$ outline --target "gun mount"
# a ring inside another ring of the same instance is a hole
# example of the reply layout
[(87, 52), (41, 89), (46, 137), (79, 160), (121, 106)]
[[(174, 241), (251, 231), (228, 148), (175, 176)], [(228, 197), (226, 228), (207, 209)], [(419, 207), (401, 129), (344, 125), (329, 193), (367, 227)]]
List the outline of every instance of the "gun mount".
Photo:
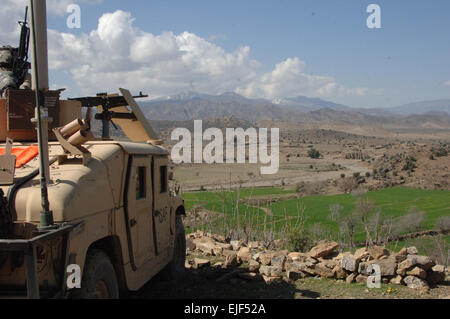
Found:
[[(82, 107), (89, 108), (86, 112), (86, 120), (89, 131), (90, 127), (91, 108), (96, 107), (98, 112), (94, 118), (102, 121), (102, 140), (110, 140), (110, 122), (117, 130), (117, 125), (121, 126), (124, 132), (132, 141), (139, 142), (145, 142), (149, 141), (153, 144), (160, 145), (161, 141), (151, 127), (140, 109), (134, 99), (148, 97), (148, 95), (143, 95), (141, 91), (138, 96), (132, 96), (126, 89), (120, 89), (122, 96), (116, 94), (112, 95), (105, 93), (100, 93), (93, 97), (87, 97), (71, 98), (68, 100), (80, 102)], [(127, 107), (128, 105), (131, 109), (131, 112)]]

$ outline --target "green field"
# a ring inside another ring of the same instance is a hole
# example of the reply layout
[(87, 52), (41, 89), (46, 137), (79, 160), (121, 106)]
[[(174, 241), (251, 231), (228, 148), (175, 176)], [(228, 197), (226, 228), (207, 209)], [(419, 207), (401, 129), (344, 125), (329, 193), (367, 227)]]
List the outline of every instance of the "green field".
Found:
[[(241, 222), (251, 219), (256, 225), (262, 225), (267, 210), (273, 214), (266, 217), (266, 222), (278, 230), (286, 223), (286, 214), (292, 221), (298, 218), (299, 207), (304, 207), (304, 214), (307, 218), (306, 225), (310, 227), (318, 224), (330, 234), (337, 234), (339, 227), (339, 222), (330, 220), (330, 205), (339, 203), (343, 208), (339, 216), (344, 217), (353, 211), (357, 197), (350, 194), (345, 194), (325, 196), (311, 196), (300, 198), (281, 200), (264, 206), (265, 210), (254, 206), (245, 205), (245, 199), (254, 198), (267, 198), (296, 193), (292, 190), (287, 190), (280, 188), (258, 188), (254, 189), (242, 189), (238, 191), (210, 192), (196, 192), (183, 194), (187, 210), (196, 207), (201, 207), (208, 210), (226, 214), (228, 222), (235, 220)], [(391, 217), (395, 220), (404, 215), (413, 207), (418, 211), (423, 211), (425, 215), (421, 230), (433, 229), (437, 219), (443, 216), (450, 216), (450, 191), (416, 189), (401, 187), (397, 187), (368, 192), (360, 196), (369, 198), (376, 204), (373, 212), (380, 211), (383, 219)], [(359, 230), (355, 237), (359, 241), (363, 240), (365, 234)]]

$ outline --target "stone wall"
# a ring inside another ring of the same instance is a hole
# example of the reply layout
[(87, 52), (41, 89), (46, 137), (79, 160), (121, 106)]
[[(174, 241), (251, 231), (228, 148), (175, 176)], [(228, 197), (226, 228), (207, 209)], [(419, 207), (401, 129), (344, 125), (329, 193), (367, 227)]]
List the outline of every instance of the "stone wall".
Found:
[[(246, 262), (249, 272), (238, 274), (245, 279), (261, 279), (268, 283), (284, 280), (296, 280), (309, 276), (317, 276), (349, 282), (367, 283), (369, 276), (375, 276), (374, 269), (378, 265), (382, 283), (389, 284), (405, 285), (410, 288), (427, 290), (434, 285), (444, 281), (447, 271), (444, 266), (436, 264), (430, 257), (418, 255), (418, 251), (415, 247), (403, 248), (400, 252), (396, 253), (380, 246), (373, 246), (358, 249), (355, 253), (347, 252), (338, 252), (339, 247), (338, 243), (325, 241), (320, 242), (307, 253), (295, 252), (290, 252), (286, 250), (268, 250), (259, 242), (226, 241), (224, 237), (199, 231), (186, 236), (187, 242), (187, 253), (195, 251), (207, 256), (218, 256), (225, 260), (219, 265), (224, 268), (234, 268)], [(196, 258), (192, 263), (187, 262), (185, 267), (190, 268), (203, 267), (209, 261)]]

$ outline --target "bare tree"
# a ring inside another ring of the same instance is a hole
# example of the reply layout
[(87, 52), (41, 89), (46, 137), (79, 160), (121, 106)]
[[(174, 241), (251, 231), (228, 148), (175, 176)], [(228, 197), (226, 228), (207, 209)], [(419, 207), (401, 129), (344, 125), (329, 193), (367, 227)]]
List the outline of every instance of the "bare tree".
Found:
[(358, 224), (358, 220), (356, 215), (352, 211), (351, 213), (343, 218), (340, 223), (340, 230), (343, 234), (348, 236), (349, 240), (349, 245), (351, 248), (355, 247), (354, 235), (355, 235)]
[(341, 191), (345, 193), (350, 193), (355, 189), (357, 188), (359, 184), (357, 180), (355, 178), (351, 177), (345, 177), (347, 178), (343, 178), (338, 181), (338, 186)]
[(372, 241), (371, 235), (370, 218), (370, 214), (374, 208), (375, 206), (374, 201), (366, 197), (364, 198), (360, 198), (356, 201), (354, 210), (355, 214), (362, 224), (366, 233), (366, 244), (365, 242), (366, 248)]
[(330, 220), (335, 221), (339, 220), (340, 218), (340, 213), (344, 208), (343, 206), (338, 203), (334, 203), (336, 204), (332, 204), (329, 206), (330, 214)]

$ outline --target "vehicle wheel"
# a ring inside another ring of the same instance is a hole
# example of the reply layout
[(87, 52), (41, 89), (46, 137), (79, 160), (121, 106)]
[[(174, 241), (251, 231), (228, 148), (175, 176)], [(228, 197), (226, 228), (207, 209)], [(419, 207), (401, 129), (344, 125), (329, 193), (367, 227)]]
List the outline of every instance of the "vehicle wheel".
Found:
[(88, 251), (82, 279), (81, 287), (77, 292), (75, 296), (76, 298), (87, 299), (119, 299), (119, 291), (116, 273), (112, 264), (108, 256), (101, 250), (94, 249)]
[(174, 280), (178, 281), (183, 277), (185, 269), (186, 247), (185, 229), (182, 221), (181, 216), (176, 216), (176, 228), (175, 232), (174, 253), (173, 259), (165, 269), (164, 274), (165, 279), (170, 280)]

